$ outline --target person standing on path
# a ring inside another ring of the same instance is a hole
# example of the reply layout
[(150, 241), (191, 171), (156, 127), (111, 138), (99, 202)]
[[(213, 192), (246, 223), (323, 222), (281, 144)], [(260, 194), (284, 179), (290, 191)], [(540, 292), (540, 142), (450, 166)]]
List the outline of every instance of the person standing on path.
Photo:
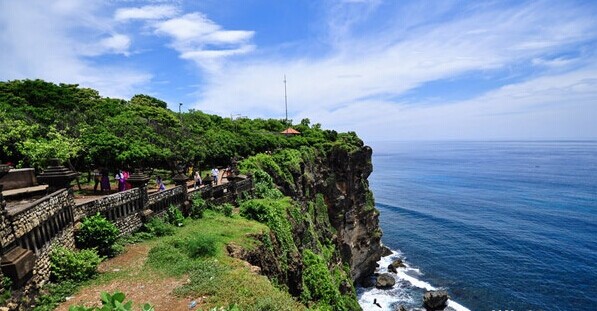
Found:
[(100, 170), (96, 168), (96, 169), (93, 170), (94, 184), (94, 188), (93, 192), (96, 193), (97, 193), (98, 188), (98, 184), (99, 186), (101, 182), (101, 177)]
[(101, 182), (100, 180), (101, 192), (104, 193), (109, 193), (111, 189), (110, 184), (109, 176), (109, 172), (107, 168), (106, 170), (105, 168), (101, 170)]
[(162, 191), (166, 189), (165, 184), (164, 184), (162, 179), (161, 176), (157, 176), (156, 180), (156, 184), (158, 188), (158, 191)]
[(214, 185), (217, 186), (218, 184), (218, 180), (219, 170), (217, 168), (213, 168), (211, 172), (212, 173), (212, 177), (214, 182)]
[(125, 190), (125, 181), (126, 181), (123, 173), (122, 170), (119, 170), (115, 177), (115, 178), (118, 182), (118, 191), (120, 192)]
[(202, 182), (201, 176), (199, 171), (195, 171), (194, 176), (194, 189), (198, 189), (201, 186)]

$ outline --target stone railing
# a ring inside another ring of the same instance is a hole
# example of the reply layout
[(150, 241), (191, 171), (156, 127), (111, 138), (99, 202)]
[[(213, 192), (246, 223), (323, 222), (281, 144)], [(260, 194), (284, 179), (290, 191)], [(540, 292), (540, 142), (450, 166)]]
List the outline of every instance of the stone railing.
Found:
[(73, 198), (66, 189), (62, 189), (29, 204), (8, 211), (8, 220), (13, 230), (13, 234), (17, 245), (23, 248), (28, 249), (36, 253), (53, 238), (64, 230), (67, 226), (72, 226), (73, 220), (73, 214), (71, 208), (74, 202)]
[(216, 204), (229, 203), (236, 201), (241, 194), (245, 192), (252, 191), (253, 187), (252, 178), (247, 178), (247, 179), (225, 183), (217, 186), (206, 186), (197, 190), (200, 192), (203, 199), (212, 201)]
[[(3, 208), (0, 212), (0, 252), (2, 258), (2, 269), (0, 275), (9, 276), (17, 287), (24, 287), (26, 292), (30, 288), (39, 288), (50, 279), (49, 254), (55, 245), (63, 246), (71, 249), (75, 247), (74, 237), (75, 224), (84, 218), (99, 213), (103, 215), (118, 227), (122, 235), (131, 233), (143, 226), (144, 216), (151, 214), (161, 217), (171, 204), (180, 209), (188, 198), (187, 189), (181, 185), (174, 188), (148, 195), (146, 187), (136, 188), (100, 198), (96, 200), (76, 205), (71, 191), (66, 189), (59, 190), (29, 204), (11, 208)], [(252, 190), (252, 180), (248, 179), (228, 183), (214, 187), (208, 186), (195, 190), (204, 198), (217, 203), (234, 202), (244, 192)]]
[(151, 210), (157, 215), (161, 215), (167, 210), (170, 205), (180, 206), (186, 199), (186, 194), (185, 190), (182, 186), (178, 186), (171, 189), (166, 190), (154, 193), (149, 195), (148, 198), (147, 206), (146, 208)]
[(99, 213), (116, 225), (120, 231), (121, 235), (129, 234), (140, 228), (142, 224), (141, 218), (139, 214), (145, 207), (144, 196), (146, 196), (145, 188), (136, 188), (114, 194), (92, 201), (78, 205), (74, 207), (75, 221), (79, 221), (84, 217), (91, 216)]

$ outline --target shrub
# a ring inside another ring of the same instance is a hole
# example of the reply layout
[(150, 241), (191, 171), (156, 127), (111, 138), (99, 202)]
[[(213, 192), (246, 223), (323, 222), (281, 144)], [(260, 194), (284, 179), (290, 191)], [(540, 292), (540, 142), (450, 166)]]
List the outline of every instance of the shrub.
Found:
[(42, 290), (42, 295), (38, 296), (35, 300), (35, 307), (32, 311), (51, 311), (55, 310), (58, 305), (66, 300), (66, 297), (72, 296), (78, 287), (77, 283), (70, 281), (64, 281), (60, 283), (50, 283), (44, 286)]
[(168, 208), (166, 218), (167, 222), (168, 222), (173, 225), (180, 227), (184, 225), (184, 217), (181, 211), (174, 205), (170, 205)]
[(228, 217), (231, 217), (232, 215), (233, 210), (234, 206), (229, 203), (226, 203), (221, 206), (221, 210), (222, 214)]
[(210, 209), (217, 212), (222, 214), (228, 217), (231, 217), (234, 207), (232, 204), (228, 203), (223, 203), (225, 204), (217, 205), (210, 205), (209, 208)]
[[(114, 294), (110, 294), (106, 292), (102, 292), (100, 295), (102, 304), (102, 308), (96, 307), (92, 307), (88, 308), (84, 306), (71, 306), (68, 311), (129, 311), (133, 310), (133, 302), (129, 300), (128, 302), (124, 302), (126, 297), (124, 293), (120, 292), (115, 292)], [(154, 308), (150, 304), (146, 303), (139, 310), (146, 311), (154, 311)]]
[(2, 277), (0, 287), (4, 290), (0, 296), (0, 305), (4, 304), (6, 300), (10, 298), (12, 295), (11, 287), (12, 285), (12, 281), (11, 279), (7, 277)]
[(217, 250), (216, 245), (216, 241), (213, 237), (207, 236), (195, 236), (185, 241), (185, 245), (186, 251), (190, 258), (207, 257), (215, 256)]
[(144, 224), (146, 231), (153, 236), (160, 237), (165, 236), (169, 236), (174, 234), (175, 228), (174, 226), (166, 222), (162, 219), (158, 217), (154, 217)]
[(71, 280), (71, 281), (80, 282), (91, 278), (97, 274), (97, 268), (102, 259), (94, 249), (86, 249), (78, 251), (73, 251), (63, 247), (57, 246), (52, 251), (50, 254), (50, 262), (51, 278), (59, 282)]
[(81, 222), (81, 227), (76, 236), (76, 243), (82, 248), (96, 248), (98, 253), (103, 256), (113, 257), (117, 254), (117, 250), (113, 246), (117, 240), (119, 235), (119, 230), (114, 224), (98, 213), (94, 216), (87, 217)]
[(242, 203), (240, 207), (240, 215), (246, 218), (258, 221), (266, 224), (269, 219), (269, 215), (271, 214), (271, 205), (267, 204), (262, 200), (251, 200)]
[(193, 219), (199, 219), (203, 217), (203, 213), (206, 207), (206, 203), (204, 199), (202, 198), (200, 194), (195, 194), (192, 200), (191, 208), (189, 212), (189, 216)]

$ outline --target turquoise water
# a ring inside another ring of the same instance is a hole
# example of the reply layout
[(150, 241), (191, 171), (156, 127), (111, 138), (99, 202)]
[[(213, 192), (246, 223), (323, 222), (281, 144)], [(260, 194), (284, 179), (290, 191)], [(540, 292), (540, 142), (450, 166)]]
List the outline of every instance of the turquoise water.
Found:
[(359, 289), (360, 301), (365, 310), (381, 310), (371, 304), (373, 297), (382, 302), (383, 309), (390, 310), (399, 303), (409, 307), (420, 307), (423, 287), (448, 289), (456, 309), (484, 310), (597, 310), (597, 142), (397, 142), (372, 144), (374, 172), (369, 179), (380, 212), (380, 223), (384, 232), (383, 243), (397, 252), (392, 258), (385, 258), (381, 269), (394, 257), (405, 258), (410, 267), (401, 271), (395, 277), (398, 281), (396, 288), (390, 291)]

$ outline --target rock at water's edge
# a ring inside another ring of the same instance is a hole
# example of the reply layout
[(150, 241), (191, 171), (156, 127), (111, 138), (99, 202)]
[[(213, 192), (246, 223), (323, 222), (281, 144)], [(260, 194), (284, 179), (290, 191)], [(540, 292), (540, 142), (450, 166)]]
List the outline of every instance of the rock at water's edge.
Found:
[(361, 279), (360, 285), (365, 288), (370, 288), (376, 285), (372, 277), (366, 277)]
[(378, 276), (376, 282), (375, 286), (382, 289), (386, 288), (390, 288), (394, 286), (395, 285), (395, 281), (394, 277), (390, 274), (389, 273), (385, 273)]
[(425, 292), (423, 301), (423, 305), (427, 311), (443, 310), (447, 307), (447, 303), (449, 296), (447, 292), (442, 290), (437, 291), (429, 291)]
[(393, 254), (391, 250), (387, 247), (386, 246), (382, 246), (382, 251), (381, 256), (383, 257), (388, 256)]
[(397, 273), (397, 268), (401, 268), (406, 267), (401, 259), (396, 259), (398, 260), (394, 260), (389, 266), (388, 264), (388, 271), (395, 273)]

